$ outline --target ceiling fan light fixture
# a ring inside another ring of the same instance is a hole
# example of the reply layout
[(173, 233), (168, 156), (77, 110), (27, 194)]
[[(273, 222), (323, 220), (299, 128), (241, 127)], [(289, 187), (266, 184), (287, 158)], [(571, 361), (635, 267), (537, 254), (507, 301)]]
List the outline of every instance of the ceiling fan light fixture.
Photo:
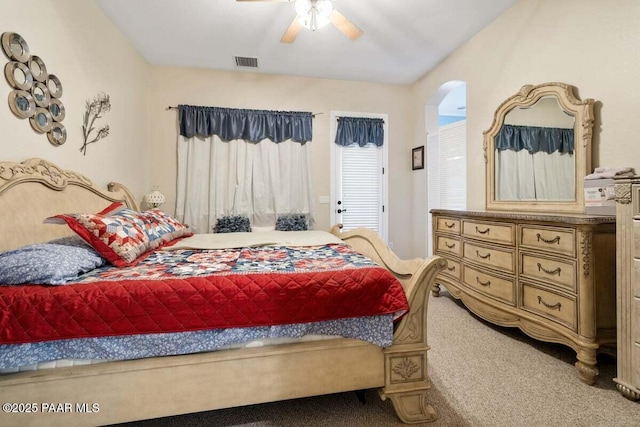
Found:
[(331, 0), (295, 0), (295, 7), (298, 17), (298, 22), (307, 29), (314, 31), (327, 25), (330, 21), (329, 17), (333, 10), (333, 6)]

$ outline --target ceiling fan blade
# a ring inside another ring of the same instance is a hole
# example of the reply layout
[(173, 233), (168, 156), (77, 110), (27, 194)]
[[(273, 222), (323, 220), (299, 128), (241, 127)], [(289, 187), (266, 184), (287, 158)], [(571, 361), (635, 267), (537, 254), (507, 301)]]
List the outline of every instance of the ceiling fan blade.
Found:
[(297, 15), (283, 35), (280, 41), (283, 43), (293, 43), (293, 42), (302, 28), (302, 25), (299, 23)]
[(360, 37), (363, 33), (363, 31), (349, 20), (343, 15), (341, 13), (334, 9), (329, 17), (330, 22), (340, 31), (345, 35), (352, 40), (355, 40)]

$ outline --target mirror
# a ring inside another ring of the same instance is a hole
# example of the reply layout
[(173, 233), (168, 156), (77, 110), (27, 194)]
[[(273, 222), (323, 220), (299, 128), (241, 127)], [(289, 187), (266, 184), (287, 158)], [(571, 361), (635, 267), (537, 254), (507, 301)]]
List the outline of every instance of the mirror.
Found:
[(50, 74), (48, 77), (47, 83), (47, 87), (49, 90), (51, 96), (55, 98), (60, 98), (62, 95), (62, 86), (60, 80), (54, 75)]
[(6, 56), (10, 59), (21, 62), (26, 62), (29, 58), (29, 48), (25, 40), (18, 34), (10, 32), (4, 32), (1, 37), (1, 42), (3, 50)]
[(486, 206), (488, 210), (506, 210), (584, 213), (583, 177), (591, 170), (591, 138), (593, 123), (593, 99), (582, 101), (575, 96), (575, 87), (561, 83), (547, 83), (539, 86), (526, 85), (516, 94), (506, 100), (496, 110), (491, 128), (484, 132), (484, 144), (486, 167)]
[(44, 83), (39, 82), (35, 82), (32, 89), (32, 94), (37, 106), (45, 108), (49, 107), (50, 100), (50, 96), (49, 91), (47, 87)]
[(43, 133), (47, 132), (52, 128), (53, 120), (51, 115), (48, 110), (37, 106), (34, 116), (29, 119), (32, 127), (35, 131), (39, 133)]
[(29, 60), (29, 68), (34, 80), (41, 82), (45, 82), (48, 76), (46, 67), (43, 61), (40, 57), (33, 55)]
[(67, 135), (66, 128), (60, 123), (54, 123), (51, 129), (47, 134), (48, 139), (50, 143), (56, 146), (62, 145), (66, 141)]
[(5, 32), (0, 37), (0, 42), (3, 51), (9, 60), (4, 69), (6, 80), (13, 89), (9, 94), (8, 99), (10, 109), (17, 117), (23, 119), (28, 118), (33, 129), (40, 134), (47, 133), (48, 140), (55, 146), (61, 145), (66, 141), (67, 135), (65, 127), (60, 123), (66, 116), (66, 111), (64, 105), (59, 99), (62, 95), (62, 86), (60, 81), (54, 74), (48, 74), (47, 68), (43, 60), (38, 55), (31, 55), (26, 41), (17, 33)]
[(18, 117), (22, 119), (28, 118), (32, 117), (35, 112), (36, 105), (34, 100), (30, 93), (25, 91), (19, 90), (13, 90), (9, 95), (9, 106), (12, 112)]
[(12, 88), (16, 89), (27, 90), (31, 89), (33, 82), (33, 77), (28, 67), (24, 64), (16, 61), (12, 61), (5, 65), (5, 76), (8, 82)]
[(66, 111), (64, 106), (60, 100), (55, 98), (51, 98), (49, 109), (50, 112), (54, 121), (61, 122), (64, 118), (66, 114)]

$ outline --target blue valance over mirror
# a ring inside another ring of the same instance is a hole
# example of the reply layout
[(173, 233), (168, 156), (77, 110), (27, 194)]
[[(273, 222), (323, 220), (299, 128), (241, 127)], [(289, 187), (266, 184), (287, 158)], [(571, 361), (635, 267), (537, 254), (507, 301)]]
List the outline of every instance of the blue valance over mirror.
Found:
[(500, 131), (495, 138), (495, 146), (497, 150), (510, 150), (519, 151), (525, 149), (532, 153), (545, 152), (550, 154), (557, 151), (561, 153), (568, 153), (572, 154), (574, 151), (574, 128), (556, 128), (510, 125), (503, 125)]
[(370, 143), (372, 143), (379, 147), (383, 145), (384, 137), (384, 120), (379, 118), (340, 117), (337, 118), (337, 125), (336, 138), (335, 143), (342, 146), (347, 146), (357, 144), (362, 147)]
[(258, 142), (264, 139), (269, 139), (277, 143), (290, 139), (297, 142), (304, 143), (312, 140), (312, 112), (292, 112), (261, 110), (239, 109), (183, 105), (178, 105), (180, 135), (189, 138), (196, 136), (207, 137), (214, 135), (225, 141), (237, 139), (254, 142)]

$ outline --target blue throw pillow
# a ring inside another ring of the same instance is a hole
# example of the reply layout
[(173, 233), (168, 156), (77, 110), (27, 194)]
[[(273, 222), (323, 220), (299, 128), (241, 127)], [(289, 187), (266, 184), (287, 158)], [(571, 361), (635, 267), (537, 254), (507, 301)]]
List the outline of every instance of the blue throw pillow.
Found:
[(107, 261), (78, 236), (71, 236), (44, 243), (25, 246), (8, 252), (0, 253), (0, 285), (14, 285), (27, 283), (32, 284), (45, 284), (58, 285), (63, 284), (78, 277), (79, 275), (104, 265)]
[(251, 225), (248, 217), (239, 215), (232, 215), (228, 216), (224, 216), (216, 220), (216, 224), (213, 230), (215, 234), (216, 233), (244, 232), (251, 232)]
[(308, 225), (306, 215), (302, 214), (287, 214), (278, 216), (276, 222), (275, 229), (281, 231), (304, 231), (308, 229)]

